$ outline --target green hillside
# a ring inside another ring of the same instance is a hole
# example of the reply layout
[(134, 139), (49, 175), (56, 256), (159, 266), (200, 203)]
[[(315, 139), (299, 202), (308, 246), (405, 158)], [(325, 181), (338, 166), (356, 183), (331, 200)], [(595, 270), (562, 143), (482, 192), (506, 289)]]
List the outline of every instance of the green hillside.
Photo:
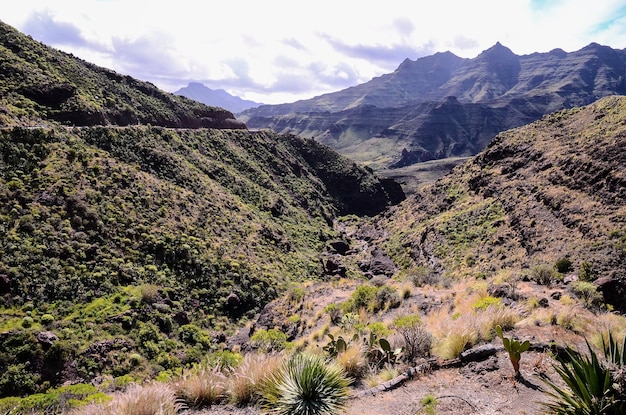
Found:
[[(38, 43), (5, 25), (0, 25), (0, 91), (0, 342), (0, 396), (30, 394), (66, 382), (89, 381), (99, 376), (146, 378), (202, 360), (209, 351), (222, 351), (226, 336), (255, 316), (269, 301), (288, 290), (294, 282), (319, 279), (325, 276), (321, 255), (328, 241), (337, 236), (332, 223), (340, 215), (373, 215), (404, 198), (399, 185), (378, 177), (315, 141), (269, 132), (249, 132), (226, 111), (162, 92), (151, 85), (87, 63)], [(166, 128), (170, 126), (219, 128)]]
[(499, 134), (485, 150), (435, 184), (425, 187), (382, 220), (391, 236), (386, 243), (398, 263), (405, 264), (406, 274), (425, 273), (435, 280), (452, 281), (466, 277), (490, 277), (506, 268), (522, 274), (538, 267), (569, 263), (565, 273), (589, 281), (595, 281), (607, 301), (620, 310), (626, 309), (626, 177), (626, 131), (624, 125), (626, 118), (626, 98), (619, 96), (602, 99), (591, 105), (550, 114), (535, 123)]
[(227, 128), (245, 128), (244, 124), (235, 119), (232, 113), (220, 108), (210, 107), (189, 99), (159, 90), (156, 86), (87, 62), (38, 42), (0, 21), (0, 125), (36, 125), (45, 120), (53, 120), (68, 125), (121, 125), (148, 124), (171, 127), (197, 128), (202, 127)]

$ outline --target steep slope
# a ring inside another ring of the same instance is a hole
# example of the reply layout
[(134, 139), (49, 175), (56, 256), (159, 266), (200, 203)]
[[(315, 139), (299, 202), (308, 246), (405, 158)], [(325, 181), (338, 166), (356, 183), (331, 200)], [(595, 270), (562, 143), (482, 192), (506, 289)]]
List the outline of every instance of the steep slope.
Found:
[[(3, 113), (0, 137), (0, 396), (28, 394), (67, 382), (90, 381), (98, 376), (151, 378), (161, 371), (199, 362), (209, 352), (220, 348), (226, 337), (296, 281), (326, 277), (322, 256), (326, 243), (337, 236), (332, 223), (339, 215), (374, 215), (405, 198), (398, 184), (379, 179), (366, 169), (313, 140), (266, 131), (250, 132), (232, 119), (230, 113), (163, 92), (150, 85), (83, 62), (44, 46), (4, 26), (1, 81)], [(145, 125), (124, 126), (128, 118), (115, 116), (118, 103)], [(225, 128), (168, 128), (157, 124), (191, 127), (218, 126)]]
[[(242, 130), (175, 130), (158, 127), (112, 127), (29, 129), (17, 127), (0, 130), (0, 321), (8, 352), (16, 341), (31, 351), (19, 357), (8, 355), (0, 359), (2, 370), (31, 360), (33, 374), (53, 384), (76, 378), (88, 379), (92, 373), (126, 373), (153, 367), (161, 354), (176, 351), (177, 358), (165, 367), (193, 360), (212, 347), (208, 330), (223, 331), (241, 316), (251, 316), (292, 281), (322, 277), (324, 272), (320, 258), (325, 242), (335, 236), (331, 221), (339, 214), (375, 214), (390, 204), (389, 188), (397, 200), (402, 191), (379, 181), (369, 172), (313, 141), (266, 132), (252, 133)], [(72, 372), (40, 373), (44, 350), (33, 335), (45, 328), (63, 341), (66, 362), (79, 362)], [(99, 357), (89, 355), (88, 348), (113, 336), (127, 351), (122, 352), (108, 342)], [(139, 367), (128, 366), (128, 355), (134, 351), (148, 359)], [(184, 333), (190, 323), (204, 340), (185, 341)], [(151, 330), (152, 347), (141, 336), (141, 328)], [(41, 320), (44, 314), (50, 315), (53, 321)], [(93, 334), (84, 338), (85, 329)]]
[(214, 90), (200, 83), (192, 82), (186, 86), (174, 92), (175, 95), (180, 95), (208, 105), (223, 108), (234, 113), (238, 113), (250, 108), (256, 107), (262, 105), (262, 104), (252, 101), (243, 99), (232, 95), (222, 89)]
[(626, 97), (607, 97), (589, 106), (553, 113), (532, 124), (499, 134), (487, 148), (469, 162), (456, 168), (447, 176), (408, 200), (379, 221), (392, 235), (387, 243), (388, 249), (395, 253), (395, 262), (408, 264), (406, 273), (426, 272), (437, 278), (450, 279), (480, 275), (489, 276), (503, 269), (510, 269), (522, 273), (540, 265), (554, 265), (559, 259), (571, 261), (571, 273), (587, 280), (596, 280), (608, 301), (621, 310), (626, 309), (624, 298), (626, 279), (626, 173)]
[[(245, 111), (238, 117), (252, 128), (271, 128), (280, 132), (290, 132), (320, 140), (354, 159), (368, 164), (375, 169), (395, 168), (434, 158), (474, 155), (482, 149), (497, 132), (520, 126), (538, 119), (543, 115), (560, 109), (589, 104), (600, 97), (626, 93), (626, 52), (593, 43), (576, 52), (567, 53), (562, 50), (519, 56), (499, 43), (472, 59), (462, 59), (448, 52), (403, 62), (394, 72), (354, 87), (306, 100), (274, 106), (263, 106)], [(439, 128), (443, 119), (449, 126), (444, 129)], [(341, 122), (348, 113), (350, 122)], [(455, 97), (455, 105), (449, 105), (451, 97)], [(316, 122), (308, 122), (311, 116)]]
[(190, 128), (206, 127), (215, 128), (246, 128), (243, 123), (235, 119), (232, 113), (220, 108), (208, 107), (195, 101), (159, 90), (156, 86), (94, 65), (45, 45), (0, 22), (0, 82), (2, 86), (0, 102), (0, 126), (21, 124), (32, 125), (43, 119), (53, 120), (68, 125), (119, 125), (148, 124), (159, 126)]

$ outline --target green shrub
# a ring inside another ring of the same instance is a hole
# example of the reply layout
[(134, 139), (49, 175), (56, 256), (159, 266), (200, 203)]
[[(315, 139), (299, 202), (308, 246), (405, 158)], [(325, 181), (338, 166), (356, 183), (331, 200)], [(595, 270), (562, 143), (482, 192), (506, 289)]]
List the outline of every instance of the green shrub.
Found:
[(531, 270), (531, 276), (538, 284), (547, 286), (551, 286), (563, 278), (561, 274), (557, 271), (555, 267), (545, 264), (544, 264), (533, 267)]
[(262, 404), (269, 414), (282, 415), (310, 415), (337, 414), (344, 407), (348, 394), (348, 387), (350, 382), (343, 371), (337, 365), (326, 362), (321, 355), (297, 354), (283, 364), (276, 374), (268, 381), (262, 392), (263, 400)]
[(141, 285), (140, 289), (141, 301), (145, 304), (152, 304), (156, 302), (159, 296), (159, 287), (151, 284)]
[(564, 273), (569, 272), (572, 270), (572, 263), (569, 259), (565, 258), (561, 258), (556, 261), (555, 266), (556, 270), (560, 273)]
[(293, 287), (291, 288), (290, 288), (286, 295), (287, 299), (288, 300), (290, 304), (297, 304), (299, 303), (304, 299), (305, 295), (305, 291), (303, 288), (299, 287)]
[(375, 298), (379, 288), (365, 284), (364, 284), (357, 287), (350, 297), (343, 305), (344, 312), (357, 312), (361, 309), (372, 310), (375, 306)]
[(39, 381), (39, 375), (29, 372), (24, 364), (15, 364), (13, 365), (9, 365), (5, 371), (0, 376), (0, 396), (22, 396), (31, 394), (37, 391), (37, 385)]
[(401, 303), (401, 299), (397, 291), (393, 288), (386, 285), (381, 287), (376, 291), (374, 307), (371, 311), (376, 311), (383, 310), (389, 308), (397, 308)]
[(250, 339), (252, 346), (257, 348), (264, 353), (282, 351), (287, 347), (287, 335), (278, 329), (270, 329), (268, 330), (260, 329), (253, 334)]
[(341, 316), (341, 308), (334, 303), (331, 303), (325, 307), (324, 310), (329, 316), (330, 320), (333, 324), (337, 324), (340, 322)]
[(179, 328), (178, 335), (179, 338), (183, 343), (191, 345), (200, 345), (205, 348), (210, 348), (210, 344), (211, 342), (207, 334), (204, 333), (199, 327), (194, 324), (185, 324)]
[(23, 328), (31, 328), (34, 323), (34, 322), (33, 318), (29, 316), (25, 316), (22, 320), (21, 324)]
[(137, 353), (131, 353), (128, 358), (129, 362), (133, 368), (134, 367), (139, 366), (143, 359), (141, 355)]
[(42, 324), (47, 326), (53, 323), (54, 321), (54, 317), (50, 314), (43, 314), (40, 319), (41, 323)]
[(475, 302), (472, 306), (472, 308), (476, 311), (483, 311), (490, 307), (491, 306), (499, 306), (501, 303), (501, 298), (491, 297), (493, 296), (488, 296), (480, 299)]
[(220, 350), (222, 351), (217, 351), (210, 354), (206, 357), (206, 365), (212, 367), (216, 366), (223, 370), (223, 369), (232, 368), (239, 366), (243, 361), (243, 356), (239, 353), (233, 352), (229, 350)]
[(584, 281), (588, 282), (593, 281), (595, 276), (592, 264), (590, 262), (584, 261), (581, 265), (581, 266), (578, 272), (578, 277), (580, 281)]
[(593, 283), (585, 281), (574, 281), (571, 285), (571, 289), (574, 294), (584, 302), (586, 306), (590, 306), (602, 300), (602, 295), (597, 291), (597, 287)]

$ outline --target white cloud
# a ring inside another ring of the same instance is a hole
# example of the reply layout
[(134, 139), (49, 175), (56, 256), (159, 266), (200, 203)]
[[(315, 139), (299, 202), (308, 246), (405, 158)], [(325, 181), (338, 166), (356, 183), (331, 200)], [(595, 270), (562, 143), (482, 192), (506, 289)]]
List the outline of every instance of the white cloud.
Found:
[(558, 47), (570, 52), (595, 41), (619, 49), (626, 47), (626, 2), (614, 0), (595, 2), (591, 8), (586, 0), (545, 1), (541, 0), (478, 0), (471, 2), (442, 0), (409, 4), (404, 1), (367, 2), (326, 0), (304, 3), (291, 0), (232, 0), (228, 2), (121, 0), (20, 0), (3, 12), (2, 20), (42, 41), (100, 65), (152, 82), (168, 90), (174, 90), (193, 80), (200, 81), (213, 88), (222, 88), (242, 97), (268, 103), (287, 102), (341, 89), (392, 71), (406, 58), (414, 59), (447, 49), (460, 56), (472, 58), (499, 41), (517, 54), (548, 51)]

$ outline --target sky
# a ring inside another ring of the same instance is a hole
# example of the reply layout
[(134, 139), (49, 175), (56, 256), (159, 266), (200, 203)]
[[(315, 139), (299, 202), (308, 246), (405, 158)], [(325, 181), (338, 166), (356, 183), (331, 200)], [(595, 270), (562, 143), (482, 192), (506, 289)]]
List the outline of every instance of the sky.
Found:
[(626, 0), (443, 0), (384, 0), (380, 1), (332, 0), (301, 1), (295, 0), (223, 0), (217, 1), (167, 0), (19, 0), (4, 4), (0, 12), (0, 20), (41, 42), (117, 72), (150, 82), (171, 93), (191, 82), (199, 82), (213, 89), (222, 89), (242, 98), (268, 104), (286, 103), (344, 89), (394, 71), (405, 59), (413, 60), (439, 52), (449, 51), (461, 57), (472, 58), (499, 42), (519, 55), (549, 51), (558, 47), (570, 53), (593, 42), (619, 49), (626, 49)]

